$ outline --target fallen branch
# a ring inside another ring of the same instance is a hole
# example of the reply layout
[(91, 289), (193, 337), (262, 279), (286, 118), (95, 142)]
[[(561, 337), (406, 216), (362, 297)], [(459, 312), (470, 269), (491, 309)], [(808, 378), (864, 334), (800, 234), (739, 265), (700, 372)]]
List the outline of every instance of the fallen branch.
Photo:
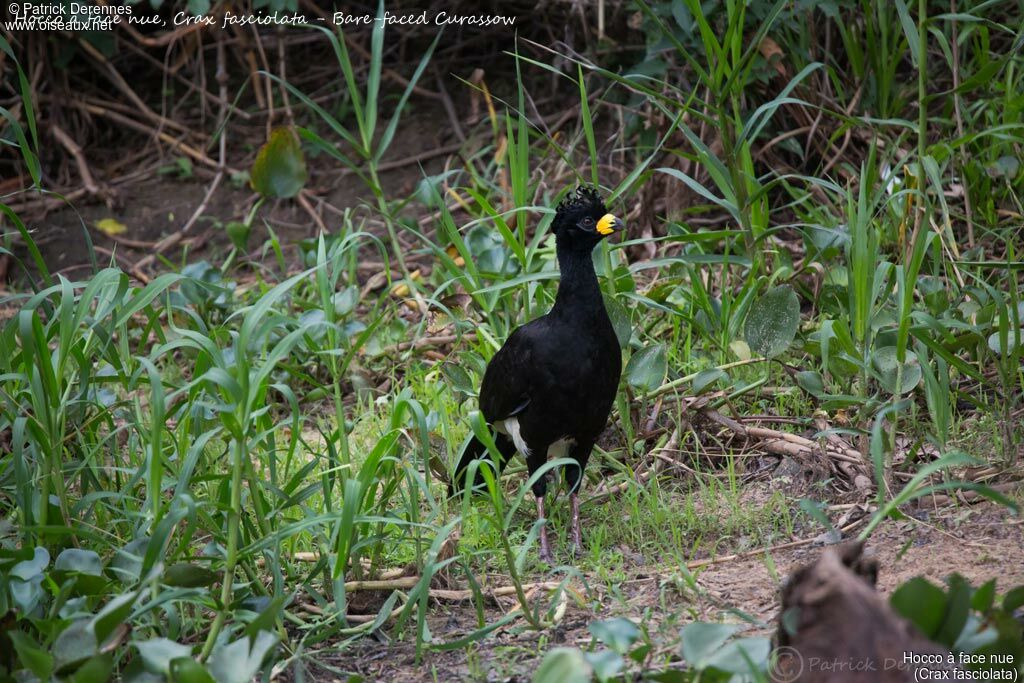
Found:
[[(939, 507), (952, 503), (955, 499), (957, 502), (970, 504), (984, 501), (988, 499), (978, 492), (971, 490), (961, 490), (952, 495), (946, 494), (932, 493), (928, 499), (934, 506)], [(1024, 485), (1023, 481), (1015, 481), (1003, 483), (986, 485), (991, 489), (1000, 493), (1008, 493), (1013, 491)]]
[(442, 335), (422, 337), (415, 340), (398, 343), (385, 349), (382, 353), (396, 352), (400, 352), (412, 349), (419, 349), (434, 346), (441, 346), (457, 342), (461, 339), (475, 336), (475, 331), (469, 331), (459, 335)]
[(831, 448), (825, 447), (809, 439), (790, 433), (763, 427), (746, 426), (713, 410), (707, 409), (701, 412), (712, 421), (725, 427), (739, 436), (760, 440), (763, 449), (776, 454), (797, 457), (821, 454), (850, 463), (863, 466), (864, 462), (859, 452), (852, 449), (842, 448), (833, 444)]
[(82, 149), (65, 131), (56, 124), (51, 124), (51, 132), (57, 140), (71, 155), (74, 159), (87, 194), (100, 197), (108, 202), (109, 198), (108, 193), (101, 189), (92, 175)]
[(415, 587), (421, 578), (417, 576), (409, 576), (383, 580), (357, 580), (345, 582), (345, 592), (372, 591), (377, 591), (407, 589)]
[[(816, 536), (812, 538), (794, 541), (729, 555), (695, 561), (687, 563), (686, 567), (691, 570), (722, 563), (730, 562), (767, 553), (776, 552), (811, 544), (819, 540), (820, 536)], [(842, 535), (855, 528), (868, 518), (864, 517), (838, 529)]]

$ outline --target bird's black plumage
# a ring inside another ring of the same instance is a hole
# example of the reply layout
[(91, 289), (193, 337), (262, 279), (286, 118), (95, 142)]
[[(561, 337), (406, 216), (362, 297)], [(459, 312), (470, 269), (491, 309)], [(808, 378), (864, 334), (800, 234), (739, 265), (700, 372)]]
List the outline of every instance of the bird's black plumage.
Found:
[[(531, 477), (548, 460), (549, 448), (560, 442), (567, 448), (565, 454), (579, 465), (566, 470), (573, 510), (572, 534), (574, 546), (580, 544), (576, 491), (595, 442), (607, 422), (621, 373), (621, 353), (616, 335), (603, 303), (590, 252), (605, 237), (622, 228), (622, 223), (608, 213), (598, 193), (590, 188), (581, 188), (559, 203), (552, 226), (561, 275), (556, 301), (550, 312), (514, 330), (486, 367), (478, 402), (484, 418), (496, 429), (496, 444), (503, 457), (497, 465), (500, 471), (517, 450), (524, 450)], [(464, 489), (466, 469), (474, 459), (487, 457), (484, 445), (474, 438), (463, 452), (450, 488), (452, 495)], [(542, 476), (532, 486), (541, 516), (547, 480)], [(550, 561), (545, 531), (542, 526), (541, 553)]]

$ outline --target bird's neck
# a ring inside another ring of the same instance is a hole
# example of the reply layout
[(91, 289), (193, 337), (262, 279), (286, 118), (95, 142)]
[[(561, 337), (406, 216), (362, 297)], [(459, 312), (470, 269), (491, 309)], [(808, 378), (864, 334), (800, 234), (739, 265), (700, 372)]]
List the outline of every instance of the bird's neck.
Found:
[(563, 247), (559, 245), (557, 256), (560, 268), (560, 280), (553, 311), (566, 312), (570, 311), (590, 314), (597, 311), (604, 312), (603, 302), (590, 251)]

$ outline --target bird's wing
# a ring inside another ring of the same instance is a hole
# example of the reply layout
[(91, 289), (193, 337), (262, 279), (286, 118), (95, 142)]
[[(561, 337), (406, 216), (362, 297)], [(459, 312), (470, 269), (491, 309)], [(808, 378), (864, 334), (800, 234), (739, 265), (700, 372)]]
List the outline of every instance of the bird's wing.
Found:
[(479, 405), (486, 420), (492, 423), (519, 414), (529, 405), (534, 390), (533, 363), (536, 335), (539, 331), (537, 321), (516, 329), (488, 364), (480, 390)]

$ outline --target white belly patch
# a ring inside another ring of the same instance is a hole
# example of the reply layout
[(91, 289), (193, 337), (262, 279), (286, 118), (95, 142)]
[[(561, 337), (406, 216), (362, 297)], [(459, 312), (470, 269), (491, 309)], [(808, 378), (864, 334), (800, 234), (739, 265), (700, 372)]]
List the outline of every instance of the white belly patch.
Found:
[(574, 438), (564, 437), (551, 445), (548, 450), (548, 459), (555, 459), (567, 457), (569, 448), (577, 443)]

